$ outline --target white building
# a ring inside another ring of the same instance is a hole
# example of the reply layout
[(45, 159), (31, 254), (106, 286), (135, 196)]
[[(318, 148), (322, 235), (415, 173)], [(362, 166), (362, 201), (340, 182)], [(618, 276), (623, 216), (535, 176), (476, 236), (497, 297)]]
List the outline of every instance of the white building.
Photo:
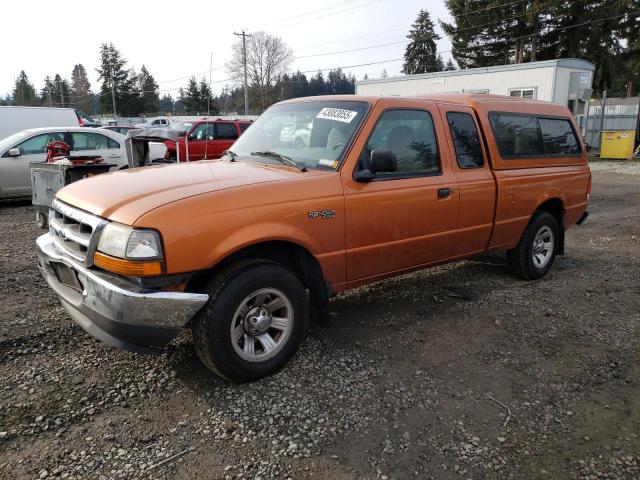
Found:
[(557, 103), (568, 106), (577, 117), (586, 113), (586, 106), (591, 94), (594, 65), (589, 62), (578, 59), (559, 59), (553, 60), (449, 71), (411, 75), (382, 79), (357, 81), (356, 93), (360, 95), (388, 95), (406, 96), (453, 92), (484, 93), (522, 97)]

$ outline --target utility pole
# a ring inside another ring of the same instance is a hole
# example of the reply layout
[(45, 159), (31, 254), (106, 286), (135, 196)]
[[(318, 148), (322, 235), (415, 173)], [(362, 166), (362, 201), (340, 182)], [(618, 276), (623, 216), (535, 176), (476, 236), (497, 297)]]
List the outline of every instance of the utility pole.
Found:
[(604, 90), (601, 101), (601, 115), (599, 129), (599, 136), (598, 151), (600, 152), (601, 150), (603, 133), (605, 117), (605, 112), (607, 101), (607, 90)]
[(248, 33), (247, 35), (243, 29), (241, 33), (234, 33), (234, 35), (242, 37), (243, 47), (243, 54), (244, 76), (244, 98), (245, 110), (244, 114), (249, 115), (248, 91), (247, 80), (247, 67), (246, 44), (246, 37), (252, 37)]
[(117, 116), (116, 110), (115, 89), (115, 83), (114, 70), (112, 66), (111, 77), (112, 102), (113, 108), (114, 120)]
[(63, 107), (64, 107), (64, 99), (62, 86), (60, 80), (58, 82), (58, 87), (60, 91), (60, 97), (61, 101), (60, 106)]
[(210, 57), (210, 62), (209, 83), (209, 94), (207, 100), (207, 116), (210, 116), (210, 102), (212, 94), (212, 89), (211, 85), (212, 81), (212, 68), (213, 52), (211, 52)]

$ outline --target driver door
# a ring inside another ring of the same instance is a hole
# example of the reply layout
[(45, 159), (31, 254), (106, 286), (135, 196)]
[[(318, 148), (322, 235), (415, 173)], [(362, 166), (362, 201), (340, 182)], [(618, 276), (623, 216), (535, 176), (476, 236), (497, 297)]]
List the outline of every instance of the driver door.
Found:
[[(344, 188), (346, 219), (347, 281), (356, 284), (441, 261), (449, 257), (457, 223), (459, 199), (441, 119), (435, 103), (422, 100), (380, 100), (376, 106), (368, 122), (375, 122), (363, 147), (358, 150), (358, 161), (356, 165), (345, 164), (341, 173)], [(374, 149), (392, 150), (397, 160), (397, 171), (377, 174), (372, 181), (356, 181), (354, 172), (364, 167), (364, 158)]]
[(8, 150), (0, 159), (0, 188), (7, 197), (31, 196), (30, 162), (44, 162), (46, 159), (46, 148), (47, 144), (53, 141), (65, 141), (64, 132), (55, 132), (37, 135), (28, 139), (13, 147), (20, 149), (20, 155), (15, 157), (8, 156)]
[[(200, 123), (194, 127), (185, 139), (188, 140), (188, 157), (187, 161), (195, 161), (205, 159), (205, 151), (207, 147), (207, 138), (209, 135), (211, 127), (209, 123)], [(180, 158), (186, 158), (186, 147), (185, 152), (181, 152)]]

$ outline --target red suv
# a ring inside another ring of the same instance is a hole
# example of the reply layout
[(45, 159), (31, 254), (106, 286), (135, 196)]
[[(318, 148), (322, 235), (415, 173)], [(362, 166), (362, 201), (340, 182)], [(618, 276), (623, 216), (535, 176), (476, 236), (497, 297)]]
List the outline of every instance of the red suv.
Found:
[[(178, 158), (181, 162), (220, 158), (223, 154), (250, 125), (251, 121), (229, 120), (197, 120), (195, 121), (175, 123), (170, 127), (180, 131), (180, 137), (177, 142), (169, 140), (165, 141), (167, 148), (167, 158)], [(179, 148), (179, 158), (177, 154)]]

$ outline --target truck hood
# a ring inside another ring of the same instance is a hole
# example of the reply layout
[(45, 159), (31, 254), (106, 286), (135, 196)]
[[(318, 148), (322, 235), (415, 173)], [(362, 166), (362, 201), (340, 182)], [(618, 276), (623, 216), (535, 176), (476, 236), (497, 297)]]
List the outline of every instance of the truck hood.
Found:
[(218, 161), (201, 161), (190, 163), (163, 165), (124, 170), (98, 175), (69, 185), (58, 191), (57, 198), (66, 203), (99, 216), (126, 224), (133, 225), (140, 216), (158, 207), (189, 197), (225, 189), (298, 178), (302, 175), (322, 174), (316, 171), (301, 172), (293, 168), (249, 163)]

